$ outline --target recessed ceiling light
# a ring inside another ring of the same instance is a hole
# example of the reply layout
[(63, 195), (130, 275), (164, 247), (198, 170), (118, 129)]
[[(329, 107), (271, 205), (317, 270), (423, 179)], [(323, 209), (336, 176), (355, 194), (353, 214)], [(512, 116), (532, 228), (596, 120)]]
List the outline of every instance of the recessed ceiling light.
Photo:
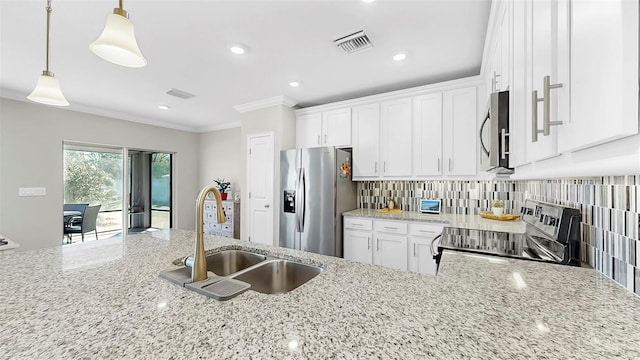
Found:
[(230, 51), (235, 54), (240, 55), (245, 54), (247, 50), (246, 49), (244, 46), (240, 45), (233, 45), (230, 47)]
[(288, 84), (292, 87), (298, 87), (302, 85), (302, 83), (297, 81), (293, 81)]
[(407, 56), (406, 53), (402, 52), (400, 52), (393, 55), (393, 60), (396, 61), (400, 61), (405, 60)]
[(159, 105), (158, 108), (162, 110), (166, 110), (170, 109), (170, 106), (166, 105)]
[(366, 3), (370, 3), (376, 0), (361, 0)]

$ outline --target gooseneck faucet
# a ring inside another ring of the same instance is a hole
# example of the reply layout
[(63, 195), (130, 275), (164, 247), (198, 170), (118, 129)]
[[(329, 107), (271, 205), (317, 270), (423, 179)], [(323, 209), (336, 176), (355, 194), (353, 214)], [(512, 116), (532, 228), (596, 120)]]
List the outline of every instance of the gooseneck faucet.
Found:
[(222, 223), (226, 222), (226, 217), (224, 211), (220, 194), (215, 185), (211, 185), (202, 189), (196, 201), (196, 237), (194, 255), (194, 259), (192, 265), (192, 282), (207, 280), (207, 269), (204, 245), (204, 202), (209, 192), (212, 192), (215, 198), (217, 206), (217, 222)]

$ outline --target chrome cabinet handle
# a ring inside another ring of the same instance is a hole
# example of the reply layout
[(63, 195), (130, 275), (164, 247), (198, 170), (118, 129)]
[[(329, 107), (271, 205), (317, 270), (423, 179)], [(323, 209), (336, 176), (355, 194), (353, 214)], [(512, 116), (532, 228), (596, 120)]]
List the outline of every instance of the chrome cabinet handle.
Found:
[(538, 130), (537, 123), (538, 112), (537, 110), (538, 102), (544, 101), (544, 99), (542, 98), (538, 98), (538, 94), (536, 89), (532, 93), (532, 142), (537, 142), (538, 140), (538, 134), (543, 132), (540, 130)]
[[(537, 90), (534, 90), (532, 94), (532, 142), (537, 142), (538, 138), (538, 134), (542, 133), (545, 136), (550, 135), (550, 126), (561, 125), (563, 121), (550, 121), (550, 90), (563, 87), (563, 83), (551, 84), (549, 74), (543, 78), (543, 98), (538, 98)], [(537, 119), (538, 113), (537, 106), (538, 102), (543, 102), (543, 130), (538, 130), (537, 125)]]
[(324, 142), (326, 145), (327, 141), (327, 135), (325, 132), (324, 137)]
[(452, 160), (450, 157), (448, 160), (448, 170), (451, 171), (452, 167)]
[(507, 133), (505, 128), (502, 128), (501, 131), (502, 148), (501, 155), (501, 159), (506, 159), (506, 155), (510, 153), (509, 151), (506, 151), (506, 140), (507, 136), (510, 136), (510, 133)]
[(437, 165), (438, 163), (437, 168), (438, 172), (442, 171), (441, 170), (441, 160), (439, 157), (437, 161)]
[(321, 145), (321, 136), (322, 135), (318, 134), (317, 139), (317, 144), (320, 145)]
[(367, 237), (368, 243), (368, 251), (369, 249), (370, 251), (371, 247), (370, 237)]
[(429, 234), (437, 233), (435, 231), (419, 230), (419, 232), (424, 233), (431, 233)]
[(355, 226), (362, 227), (363, 225), (364, 224), (352, 223), (351, 226)]
[(379, 245), (379, 238), (376, 238), (376, 243), (377, 251), (378, 251), (380, 250)]
[(499, 74), (497, 74), (494, 70), (492, 80), (492, 92), (498, 91), (497, 90), (497, 82), (498, 84), (497, 78), (502, 76)]
[(391, 227), (385, 226), (384, 229), (393, 230), (398, 230), (398, 228), (396, 227)]
[(269, 204), (265, 204), (264, 207), (264, 208), (268, 208), (271, 206)]
[(416, 257), (416, 243), (414, 243), (413, 246), (413, 256)]
[(550, 121), (550, 90), (563, 87), (563, 83), (551, 84), (550, 81), (550, 76), (548, 75), (543, 78), (543, 97), (544, 101), (543, 128), (543, 135), (546, 136), (550, 135), (550, 126), (561, 125), (563, 121)]
[(374, 173), (376, 173), (377, 175), (378, 171), (378, 163), (376, 160), (374, 163)]
[(386, 160), (384, 161), (383, 162), (383, 170), (386, 174), (387, 170), (387, 164)]

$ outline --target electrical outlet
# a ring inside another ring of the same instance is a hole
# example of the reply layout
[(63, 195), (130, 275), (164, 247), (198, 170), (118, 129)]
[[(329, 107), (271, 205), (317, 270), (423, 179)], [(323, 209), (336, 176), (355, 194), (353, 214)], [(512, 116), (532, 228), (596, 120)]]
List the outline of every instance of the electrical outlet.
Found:
[(19, 196), (22, 197), (43, 196), (47, 195), (46, 194), (46, 188), (42, 187), (36, 187), (32, 188), (19, 188)]
[(479, 198), (479, 192), (477, 188), (473, 189), (470, 189), (469, 192), (469, 199), (472, 200), (478, 200)]

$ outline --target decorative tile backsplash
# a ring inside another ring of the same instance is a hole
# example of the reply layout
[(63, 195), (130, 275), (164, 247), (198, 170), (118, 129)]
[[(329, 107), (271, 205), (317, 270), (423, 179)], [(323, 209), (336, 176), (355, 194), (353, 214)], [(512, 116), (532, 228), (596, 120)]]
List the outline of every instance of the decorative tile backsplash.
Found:
[(582, 260), (632, 292), (640, 295), (640, 175), (576, 179), (504, 181), (500, 180), (484, 181), (452, 181), (446, 180), (424, 181), (367, 181), (358, 183), (358, 202), (360, 208), (384, 208), (390, 198), (396, 201), (398, 207), (406, 211), (419, 211), (419, 199), (442, 199), (442, 213), (478, 215), (480, 211), (490, 210), (492, 200), (499, 199), (504, 201), (506, 213), (518, 214), (521, 206), (527, 198), (559, 204), (580, 209), (582, 213)]

